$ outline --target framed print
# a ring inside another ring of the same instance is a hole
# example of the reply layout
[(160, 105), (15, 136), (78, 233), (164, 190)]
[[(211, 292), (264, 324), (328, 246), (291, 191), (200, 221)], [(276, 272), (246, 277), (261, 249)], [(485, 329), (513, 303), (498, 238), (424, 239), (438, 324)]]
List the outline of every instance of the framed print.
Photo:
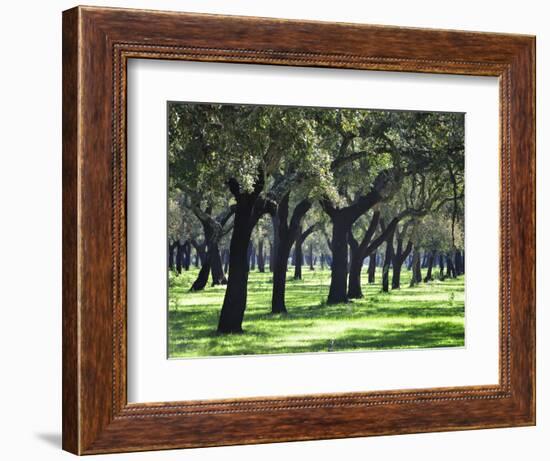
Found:
[(526, 36), (88, 7), (79, 7), (63, 12), (63, 449), (78, 454), (86, 454), (531, 425), (535, 423), (535, 224), (534, 37)]

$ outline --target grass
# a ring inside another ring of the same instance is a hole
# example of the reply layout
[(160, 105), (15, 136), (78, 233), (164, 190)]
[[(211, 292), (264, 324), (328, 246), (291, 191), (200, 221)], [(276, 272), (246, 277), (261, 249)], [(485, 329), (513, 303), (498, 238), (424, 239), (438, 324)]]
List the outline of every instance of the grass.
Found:
[[(170, 358), (260, 354), (272, 354), (417, 348), (451, 347), (464, 346), (464, 277), (452, 280), (436, 281), (409, 288), (410, 272), (403, 270), (401, 289), (383, 293), (378, 282), (374, 285), (362, 284), (364, 298), (344, 304), (327, 306), (325, 302), (330, 281), (330, 271), (311, 271), (305, 266), (301, 282), (288, 279), (286, 293), (287, 316), (270, 314), (271, 288), (271, 273), (250, 272), (248, 288), (248, 302), (243, 324), (244, 335), (217, 335), (216, 330), (219, 313), (224, 295), (225, 287), (207, 287), (203, 292), (188, 292), (197, 273), (196, 269), (175, 276), (171, 274), (169, 284), (168, 350)], [(368, 280), (365, 272), (362, 280)], [(293, 276), (290, 270), (287, 277)], [(381, 279), (377, 273), (377, 282)]]

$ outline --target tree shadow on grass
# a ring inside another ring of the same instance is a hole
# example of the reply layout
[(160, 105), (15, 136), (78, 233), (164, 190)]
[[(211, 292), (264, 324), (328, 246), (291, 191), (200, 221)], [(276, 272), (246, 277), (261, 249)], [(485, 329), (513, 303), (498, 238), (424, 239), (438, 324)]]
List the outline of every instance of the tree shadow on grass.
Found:
[[(336, 351), (355, 350), (360, 349), (369, 350), (415, 348), (453, 347), (464, 346), (464, 327), (461, 323), (447, 322), (428, 322), (414, 325), (397, 324), (393, 330), (350, 329), (331, 339), (331, 348)], [(322, 347), (322, 343), (312, 344), (313, 348)]]

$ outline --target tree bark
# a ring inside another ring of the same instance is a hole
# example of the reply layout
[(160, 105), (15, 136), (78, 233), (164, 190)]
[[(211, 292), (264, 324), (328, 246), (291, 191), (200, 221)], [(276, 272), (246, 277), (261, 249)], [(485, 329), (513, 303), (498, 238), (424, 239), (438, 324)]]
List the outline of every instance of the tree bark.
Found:
[(180, 242), (179, 239), (176, 243), (176, 251), (175, 260), (176, 270), (178, 274), (181, 274), (183, 266), (183, 261), (184, 247)]
[(454, 264), (457, 276), (463, 274), (462, 261), (461, 253), (460, 250), (456, 249), (455, 251), (454, 260)]
[(208, 254), (212, 277), (212, 286), (221, 285), (227, 285), (227, 280), (224, 273), (219, 249), (217, 243), (211, 242), (210, 248), (208, 250)]
[(389, 271), (391, 263), (393, 252), (393, 233), (388, 237), (386, 241), (386, 249), (385, 254), (382, 271), (382, 292), (389, 292)]
[(397, 247), (395, 251), (396, 252), (392, 252), (392, 266), (393, 270), (392, 279), (392, 289), (400, 289), (400, 278), (401, 274), (402, 266), (406, 259), (409, 255), (412, 249), (412, 242), (409, 240), (405, 249), (403, 249), (403, 238), (401, 234), (397, 239)]
[(257, 257), (257, 259), (258, 269), (260, 273), (264, 273), (265, 271), (265, 264), (264, 245), (264, 241), (261, 237), (258, 242)]
[(223, 253), (224, 265), (224, 273), (226, 274), (228, 273), (229, 263), (229, 251), (228, 249), (224, 249)]
[(269, 271), (272, 272), (273, 272), (274, 262), (274, 247), (272, 242), (270, 240), (269, 242)]
[(371, 284), (375, 283), (376, 262), (377, 258), (377, 252), (375, 251), (370, 254), (369, 258), (368, 273), (368, 283)]
[(430, 251), (427, 255), (427, 273), (425, 279), (424, 277), (424, 282), (426, 283), (432, 281), (433, 281), (433, 277), (432, 273), (435, 256), (433, 251)]
[(249, 270), (254, 270), (255, 268), (255, 249), (253, 244), (251, 240), (249, 243), (248, 250), (248, 256), (249, 266)]
[(357, 242), (351, 231), (348, 238), (351, 250), (351, 258), (349, 279), (348, 298), (353, 299), (363, 298), (361, 284), (361, 274), (365, 258), (379, 247), (385, 240), (387, 236), (397, 224), (397, 219), (393, 220), (388, 228), (383, 229), (381, 234), (374, 240), (372, 238), (380, 221), (380, 214), (377, 210), (373, 215), (365, 234), (360, 242)]
[(452, 278), (456, 278), (457, 274), (456, 275), (456, 270), (454, 265), (450, 254), (446, 254), (446, 265), (447, 267), (446, 276)]
[(439, 256), (438, 260), (439, 262), (439, 280), (441, 280), (441, 281), (445, 279), (444, 268), (444, 257), (443, 253), (440, 253)]
[(272, 314), (287, 313), (285, 301), (286, 282), (286, 278), (288, 266), (288, 261), (290, 253), (291, 243), (286, 236), (280, 239), (280, 243), (278, 247), (278, 251), (275, 257), (274, 265), (273, 278), (272, 301)]
[(332, 263), (331, 280), (327, 302), (328, 305), (348, 302), (347, 290), (348, 268), (348, 235), (351, 228), (351, 224), (341, 213), (336, 213), (331, 217), (333, 226), (332, 233)]
[(204, 289), (207, 283), (210, 270), (210, 264), (206, 249), (207, 249), (205, 241), (200, 244), (193, 240), (192, 243), (195, 249), (197, 256), (201, 263), (201, 267), (197, 277), (191, 286), (190, 291), (199, 291)]
[(383, 171), (377, 176), (371, 189), (367, 194), (361, 196), (351, 205), (341, 208), (337, 208), (328, 200), (321, 200), (321, 206), (330, 218), (332, 223), (332, 238), (330, 244), (332, 252), (332, 263), (331, 280), (327, 304), (334, 304), (348, 302), (348, 293), (347, 289), (348, 277), (348, 236), (351, 231), (351, 227), (356, 220), (383, 199), (382, 191), (392, 176)]
[(314, 263), (315, 265), (313, 250), (313, 245), (310, 241), (309, 248), (309, 270), (313, 271), (314, 269), (315, 271)]
[(302, 269), (303, 259), (302, 242), (303, 242), (302, 238), (301, 225), (298, 230), (298, 234), (295, 240), (294, 251), (294, 280), (302, 280)]
[(422, 282), (421, 265), (421, 260), (419, 250), (415, 249), (412, 259), (412, 275), (410, 283), (411, 287), (416, 285)]
[(240, 186), (236, 180), (232, 179), (228, 181), (229, 188), (236, 200), (234, 222), (230, 245), (229, 277), (222, 307), (220, 314), (217, 331), (222, 334), (229, 333), (242, 333), (242, 324), (246, 307), (248, 274), (248, 249), (253, 228), (264, 213), (268, 212), (271, 205), (267, 200), (259, 197), (264, 185), (262, 172), (259, 173), (253, 192), (240, 192)]
[(191, 261), (191, 245), (188, 239), (184, 243), (183, 264), (183, 268), (187, 271), (189, 270)]
[(175, 254), (174, 254), (176, 249), (179, 244), (179, 241), (174, 241), (176, 242), (168, 243), (168, 269), (170, 270), (174, 270), (175, 268)]
[(277, 242), (275, 255), (274, 256), (273, 273), (272, 308), (272, 314), (287, 313), (285, 302), (286, 278), (290, 253), (292, 246), (300, 231), (301, 221), (311, 206), (311, 202), (307, 199), (303, 200), (296, 205), (289, 223), (288, 221), (289, 207), (289, 194), (286, 194), (281, 200), (277, 208), (276, 215), (272, 221), (277, 232), (273, 240)]

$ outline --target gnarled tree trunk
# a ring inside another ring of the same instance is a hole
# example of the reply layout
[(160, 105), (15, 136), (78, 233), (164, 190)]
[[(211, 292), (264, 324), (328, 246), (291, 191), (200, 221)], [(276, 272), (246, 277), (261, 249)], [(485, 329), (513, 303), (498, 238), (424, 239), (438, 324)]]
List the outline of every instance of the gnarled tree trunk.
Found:
[(239, 183), (235, 179), (228, 180), (228, 185), (236, 201), (233, 229), (230, 245), (229, 275), (223, 303), (218, 324), (218, 333), (241, 333), (247, 298), (247, 287), (249, 268), (248, 248), (253, 228), (263, 214), (269, 211), (270, 204), (266, 199), (259, 197), (264, 185), (262, 172), (259, 173), (253, 192), (241, 192)]
[(285, 302), (286, 280), (289, 256), (292, 246), (300, 231), (301, 221), (311, 206), (311, 202), (306, 199), (298, 203), (294, 209), (289, 224), (288, 220), (289, 194), (286, 194), (281, 200), (277, 208), (276, 215), (273, 219), (274, 227), (277, 233), (274, 239), (277, 243), (274, 256), (273, 273), (272, 308), (272, 313), (287, 313)]

